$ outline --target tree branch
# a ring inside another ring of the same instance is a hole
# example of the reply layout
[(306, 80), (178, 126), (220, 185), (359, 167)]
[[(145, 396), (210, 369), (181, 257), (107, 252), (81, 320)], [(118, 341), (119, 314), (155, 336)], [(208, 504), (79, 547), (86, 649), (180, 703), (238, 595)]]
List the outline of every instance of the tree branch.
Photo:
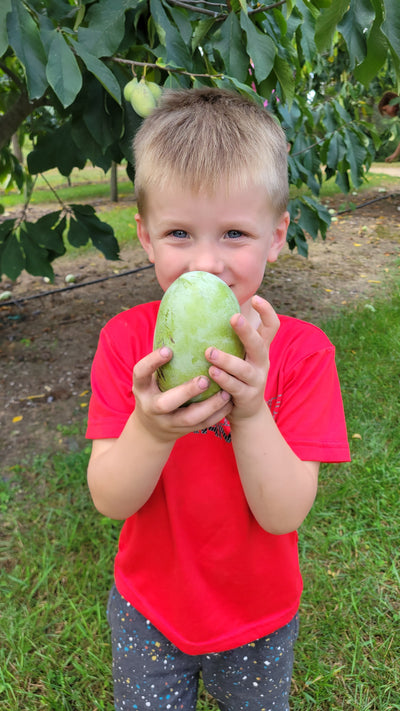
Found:
[[(197, 7), (193, 4), (189, 3), (184, 0), (168, 0), (169, 4), (177, 6), (202, 14), (213, 17), (216, 19), (221, 20), (225, 19), (230, 13), (213, 11), (204, 7)], [(249, 9), (248, 12), (249, 15), (255, 14), (261, 12), (265, 12), (285, 4), (287, 0), (280, 0), (270, 5), (261, 5), (258, 7)], [(222, 7), (224, 3), (216, 3), (204, 2), (204, 4), (211, 5), (216, 5)], [(228, 0), (227, 6), (227, 10), (230, 11), (230, 4)], [(200, 2), (202, 0), (192, 0), (192, 3)]]
[(25, 89), (25, 85), (23, 81), (21, 81), (17, 74), (7, 66), (4, 62), (0, 60), (0, 68), (16, 85), (21, 92)]
[(259, 7), (255, 8), (249, 9), (248, 13), (249, 15), (254, 14), (260, 12), (264, 12), (281, 6), (285, 4), (287, 0), (280, 0), (270, 5), (263, 5)]
[(42, 106), (50, 105), (50, 103), (45, 95), (38, 99), (30, 101), (27, 92), (23, 91), (18, 97), (14, 104), (10, 107), (6, 113), (0, 116), (0, 150), (11, 141), (12, 136), (27, 117), (36, 109)]
[(168, 0), (169, 4), (176, 6), (202, 14), (216, 18), (223, 18), (227, 16), (227, 13), (222, 13), (207, 9), (208, 8), (196, 7), (188, 3), (183, 0)]
[(196, 73), (177, 68), (160, 65), (156, 63), (146, 62), (142, 62), (134, 60), (130, 60), (117, 57), (112, 57), (110, 58), (113, 62), (130, 65), (132, 67), (136, 66), (153, 68), (168, 72), (169, 73), (175, 73), (185, 75), (191, 77), (197, 77), (208, 78), (213, 79), (222, 77), (222, 74), (217, 74), (213, 75), (205, 73)]

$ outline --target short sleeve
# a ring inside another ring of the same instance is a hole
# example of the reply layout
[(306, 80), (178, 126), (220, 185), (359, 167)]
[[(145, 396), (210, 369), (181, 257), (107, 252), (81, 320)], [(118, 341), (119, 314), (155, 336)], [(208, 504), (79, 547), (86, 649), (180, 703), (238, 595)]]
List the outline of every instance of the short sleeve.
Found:
[(91, 385), (92, 391), (89, 408), (86, 438), (91, 439), (118, 438), (135, 406), (135, 402), (132, 387), (134, 365), (152, 350), (154, 328), (159, 302), (152, 302), (134, 308), (111, 319), (101, 331), (91, 370)]
[[(276, 422), (282, 434), (295, 453), (303, 460), (326, 462), (350, 461), (350, 456), (342, 397), (335, 359), (335, 348), (323, 332), (310, 324), (296, 321), (295, 326), (287, 336), (286, 348), (281, 351), (279, 366), (276, 371), (276, 396), (274, 403)], [(289, 324), (284, 324), (283, 330), (273, 352), (277, 353), (285, 338), (285, 328)]]

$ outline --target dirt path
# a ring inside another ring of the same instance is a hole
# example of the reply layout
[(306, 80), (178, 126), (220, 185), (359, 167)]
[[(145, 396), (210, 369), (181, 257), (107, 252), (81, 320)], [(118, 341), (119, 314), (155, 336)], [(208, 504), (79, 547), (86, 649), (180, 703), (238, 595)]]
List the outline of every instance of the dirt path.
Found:
[[(17, 300), (43, 292), (48, 289), (43, 280), (25, 274), (12, 286), (6, 278), (0, 284), (0, 292), (11, 287), (16, 303), (0, 306), (0, 431), (1, 467), (5, 474), (12, 467), (34, 455), (49, 451), (79, 449), (84, 443), (82, 432), (86, 418), (90, 389), (90, 369), (100, 329), (108, 319), (123, 309), (162, 296), (152, 268), (83, 287), (25, 301)], [(268, 266), (260, 293), (271, 301), (277, 311), (319, 323), (326, 317), (374, 298), (398, 270), (400, 251), (399, 223), (400, 217), (400, 191), (388, 199), (377, 190), (350, 198), (355, 205), (371, 201), (369, 205), (343, 214), (332, 224), (326, 242), (311, 243), (309, 258), (305, 259), (286, 250), (276, 264)], [(75, 273), (78, 285), (109, 275), (147, 265), (145, 254), (140, 249), (125, 249), (120, 263), (106, 262), (98, 253), (72, 259), (60, 258), (55, 265), (57, 274), (55, 283), (51, 288), (65, 288), (65, 274)], [(343, 196), (331, 201), (330, 208), (339, 209), (344, 200)]]

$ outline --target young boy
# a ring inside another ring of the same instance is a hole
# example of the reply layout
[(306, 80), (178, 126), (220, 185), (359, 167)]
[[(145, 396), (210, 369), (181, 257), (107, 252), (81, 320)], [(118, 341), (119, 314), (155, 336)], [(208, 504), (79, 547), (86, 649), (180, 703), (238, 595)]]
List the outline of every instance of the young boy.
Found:
[[(289, 220), (286, 140), (282, 130), (266, 110), (236, 94), (213, 88), (166, 92), (160, 106), (144, 122), (135, 139), (138, 235), (164, 291), (180, 274), (197, 269), (218, 275), (233, 289), (241, 308), (230, 322), (246, 348), (245, 360), (220, 352), (211, 341), (205, 355), (210, 362), (209, 379), (203, 376), (163, 393), (156, 387), (155, 370), (174, 356), (166, 347), (153, 352), (152, 342), (159, 301), (137, 306), (114, 317), (102, 330), (92, 369), (92, 389), (87, 436), (94, 440), (87, 480), (96, 508), (108, 517), (125, 520), (115, 562), (115, 584), (109, 596), (108, 616), (112, 632), (115, 709), (195, 709), (199, 674), (222, 711), (287, 711), (302, 584), (297, 555), (297, 530), (315, 501), (319, 461), (348, 461), (349, 455), (342, 403), (334, 359), (334, 348), (323, 332), (308, 323), (276, 314), (271, 305), (257, 295), (267, 262), (276, 260), (285, 240)], [(221, 391), (204, 401), (181, 407), (189, 398), (205, 390), (212, 379), (220, 385)]]
[[(380, 100), (378, 106), (379, 113), (383, 116), (386, 116), (390, 118), (395, 118), (399, 116), (400, 110), (400, 103), (391, 103), (394, 99), (398, 99), (398, 94), (392, 91), (388, 91), (383, 94)], [(392, 162), (396, 160), (400, 157), (400, 142), (392, 154), (386, 157), (385, 162)]]

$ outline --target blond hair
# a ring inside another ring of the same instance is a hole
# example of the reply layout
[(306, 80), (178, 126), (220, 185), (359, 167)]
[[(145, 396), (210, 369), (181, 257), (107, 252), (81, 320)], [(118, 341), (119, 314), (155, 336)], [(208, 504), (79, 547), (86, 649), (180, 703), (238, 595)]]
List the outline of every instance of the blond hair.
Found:
[(134, 140), (135, 168), (135, 190), (139, 213), (144, 216), (148, 191), (161, 189), (172, 181), (195, 191), (207, 189), (210, 193), (224, 181), (228, 190), (232, 186), (264, 185), (272, 208), (278, 216), (285, 211), (288, 200), (287, 143), (284, 132), (270, 113), (250, 99), (230, 91), (204, 87), (199, 89), (165, 90), (159, 105), (142, 124)]

